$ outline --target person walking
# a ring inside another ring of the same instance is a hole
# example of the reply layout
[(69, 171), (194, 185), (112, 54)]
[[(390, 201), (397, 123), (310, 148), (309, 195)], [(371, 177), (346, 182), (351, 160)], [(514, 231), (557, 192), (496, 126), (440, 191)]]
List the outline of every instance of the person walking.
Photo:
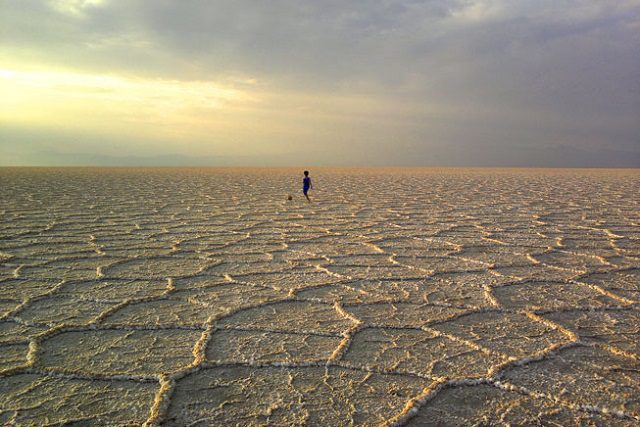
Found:
[(308, 191), (313, 188), (310, 177), (309, 176), (309, 171), (304, 171), (303, 186), (303, 191), (304, 195), (308, 201), (310, 203), (310, 199), (308, 195)]

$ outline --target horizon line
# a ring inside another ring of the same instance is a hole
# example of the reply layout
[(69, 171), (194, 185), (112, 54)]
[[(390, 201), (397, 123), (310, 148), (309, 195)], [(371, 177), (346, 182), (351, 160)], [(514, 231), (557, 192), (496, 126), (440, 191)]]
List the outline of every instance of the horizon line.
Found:
[(133, 168), (144, 169), (153, 169), (157, 168), (166, 169), (276, 169), (314, 168), (323, 169), (327, 169), (331, 168), (336, 169), (640, 169), (640, 166), (546, 166), (542, 165), (538, 166), (497, 166), (478, 165), (474, 166), (466, 165), (445, 165), (441, 166), (433, 165), (312, 165), (314, 164), (304, 166), (300, 165), (213, 165), (165, 165), (161, 164), (155, 165), (98, 165), (94, 164), (78, 165), (0, 165), (0, 168), (11, 169), (9, 168), (18, 169), (22, 168), (41, 169), (51, 168), (68, 169), (97, 168), (108, 169), (129, 169)]

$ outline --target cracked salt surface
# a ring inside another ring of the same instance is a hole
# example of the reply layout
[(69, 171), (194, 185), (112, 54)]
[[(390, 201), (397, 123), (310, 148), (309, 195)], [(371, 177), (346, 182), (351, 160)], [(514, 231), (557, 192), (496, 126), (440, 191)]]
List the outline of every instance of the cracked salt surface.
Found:
[(0, 424), (17, 425), (495, 425), (637, 425), (640, 421), (640, 200), (640, 173), (635, 170), (316, 170), (314, 202), (285, 199), (297, 184), (298, 170), (163, 169), (0, 169), (3, 186), (0, 207)]

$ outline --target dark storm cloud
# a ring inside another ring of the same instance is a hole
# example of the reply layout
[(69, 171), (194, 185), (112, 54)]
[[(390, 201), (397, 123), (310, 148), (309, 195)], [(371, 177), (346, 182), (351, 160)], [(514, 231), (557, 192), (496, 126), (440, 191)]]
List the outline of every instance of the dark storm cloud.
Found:
[[(364, 145), (373, 140), (380, 160), (391, 158), (398, 163), (414, 162), (416, 153), (426, 158), (435, 152), (446, 163), (456, 163), (460, 152), (490, 153), (498, 164), (527, 163), (520, 157), (535, 158), (535, 164), (543, 164), (547, 151), (549, 163), (575, 164), (569, 153), (588, 152), (589, 164), (609, 152), (602, 164), (640, 152), (640, 1), (533, 0), (517, 1), (484, 0), (366, 1), (214, 1), (198, 0), (62, 1), (2, 1), (1, 59), (38, 60), (75, 69), (186, 80), (255, 78), (274, 90), (306, 91), (310, 93), (365, 94), (392, 105), (408, 105), (416, 111), (407, 115), (395, 134), (407, 139), (404, 151), (377, 139), (378, 129), (360, 130), (356, 141)], [(380, 133), (388, 138), (394, 131)]]

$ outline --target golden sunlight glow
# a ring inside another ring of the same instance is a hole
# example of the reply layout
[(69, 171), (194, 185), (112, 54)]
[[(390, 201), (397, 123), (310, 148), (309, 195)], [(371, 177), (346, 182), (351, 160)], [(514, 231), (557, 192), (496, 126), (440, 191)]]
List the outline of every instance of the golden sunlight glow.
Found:
[(53, 0), (49, 3), (54, 9), (60, 12), (75, 16), (82, 15), (84, 9), (88, 7), (92, 7), (104, 5), (108, 0)]
[(389, 107), (369, 97), (345, 96), (335, 93), (322, 94), (312, 93), (268, 91), (252, 79), (228, 79), (233, 83), (225, 85), (213, 82), (128, 78), (112, 75), (95, 75), (64, 71), (0, 69), (0, 90), (3, 94), (0, 112), (0, 121), (23, 125), (93, 130), (110, 133), (126, 133), (127, 126), (136, 134), (172, 136), (198, 136), (214, 130), (238, 132), (238, 125), (256, 135), (258, 125), (265, 134), (278, 130), (284, 132), (286, 128), (295, 129), (297, 121), (304, 128), (311, 121), (335, 121), (369, 119), (379, 122), (385, 116), (389, 117)]
[(397, 137), (406, 124), (403, 113), (422, 111), (429, 107), (385, 102), (371, 96), (337, 92), (324, 93), (281, 90), (250, 78), (230, 77), (221, 82), (133, 78), (115, 75), (97, 75), (72, 71), (48, 70), (42, 68), (8, 67), (0, 70), (0, 122), (18, 128), (94, 136), (107, 140), (135, 141), (137, 151), (162, 150), (180, 152), (188, 145), (188, 153), (236, 155), (257, 155), (287, 152), (293, 144), (304, 141), (310, 144), (323, 140), (340, 141), (343, 135), (353, 135), (354, 127), (365, 129), (375, 126), (379, 134)]
[(61, 71), (28, 71), (12, 69), (0, 69), (0, 90), (3, 94), (0, 116), (1, 121), (38, 125), (55, 125), (93, 127), (106, 121), (104, 128), (111, 128), (114, 124), (113, 120), (126, 123), (168, 125), (193, 124), (196, 117), (221, 110), (240, 107), (256, 103), (258, 99), (246, 91), (212, 82), (145, 79), (132, 79), (119, 76), (85, 74)]

